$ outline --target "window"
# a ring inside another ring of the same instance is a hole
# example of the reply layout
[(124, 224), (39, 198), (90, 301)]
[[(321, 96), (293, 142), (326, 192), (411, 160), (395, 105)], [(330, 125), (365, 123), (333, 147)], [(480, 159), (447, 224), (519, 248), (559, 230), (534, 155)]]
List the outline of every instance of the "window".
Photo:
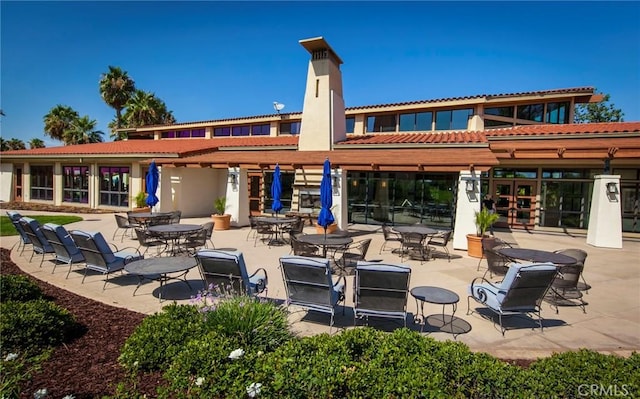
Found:
[(31, 198), (37, 200), (46, 200), (53, 201), (53, 166), (32, 166), (30, 170), (31, 182)]
[(484, 114), (486, 115), (490, 115), (506, 117), (513, 118), (514, 114), (514, 107), (512, 106), (509, 106), (505, 107), (497, 107), (485, 108), (484, 110)]
[(346, 133), (354, 133), (355, 125), (355, 117), (346, 117), (345, 123), (346, 129)]
[(270, 124), (262, 124), (260, 125), (255, 125), (251, 126), (251, 134), (252, 136), (263, 135), (269, 135), (270, 133)]
[(231, 128), (229, 127), (218, 127), (214, 128), (213, 136), (215, 137), (230, 136), (231, 134)]
[(192, 129), (191, 132), (191, 137), (201, 138), (205, 137), (205, 129), (203, 128), (199, 128), (201, 129)]
[(568, 113), (569, 106), (569, 102), (563, 102), (561, 103), (548, 103), (547, 106), (546, 116), (545, 118), (547, 123), (558, 124), (564, 124), (568, 123), (569, 111)]
[(432, 112), (423, 112), (421, 113), (417, 113), (401, 114), (400, 116), (399, 131), (428, 131), (432, 130), (432, 122), (433, 116)]
[(232, 128), (231, 135), (234, 136), (249, 136), (250, 132), (250, 126), (246, 125), (242, 125), (240, 126), (233, 126)]
[(513, 123), (509, 122), (498, 121), (494, 120), (486, 119), (484, 121), (484, 125), (485, 129), (498, 128), (502, 128), (509, 127), (513, 126)]
[(130, 167), (110, 167), (102, 166), (99, 168), (100, 190), (100, 205), (129, 207), (129, 187)]
[(473, 115), (473, 109), (470, 108), (466, 109), (453, 110), (441, 111), (436, 112), (436, 130), (466, 130), (468, 126), (468, 122), (469, 118)]
[(517, 108), (517, 118), (527, 120), (539, 122), (543, 122), (543, 116), (544, 104), (539, 104), (519, 105)]
[(88, 202), (88, 192), (89, 170), (89, 166), (63, 166), (63, 202), (71, 202), (87, 204)]
[(301, 121), (296, 121), (298, 122), (289, 122), (281, 123), (280, 126), (280, 134), (287, 134), (296, 135), (300, 133)]
[(162, 131), (161, 136), (164, 140), (164, 138), (175, 138), (176, 136), (174, 131), (170, 131), (168, 132), (163, 132)]
[(367, 132), (396, 132), (396, 114), (390, 115), (385, 115), (367, 116)]

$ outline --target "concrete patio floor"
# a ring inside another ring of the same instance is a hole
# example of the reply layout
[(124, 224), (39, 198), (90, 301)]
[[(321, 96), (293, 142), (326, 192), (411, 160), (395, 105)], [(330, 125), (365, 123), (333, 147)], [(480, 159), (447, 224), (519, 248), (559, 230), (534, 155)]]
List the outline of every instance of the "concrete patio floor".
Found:
[[(378, 253), (384, 239), (379, 226), (352, 225), (347, 228), (354, 240), (372, 238), (367, 260), (381, 259), (387, 262), (408, 264), (412, 270), (410, 287), (425, 285), (443, 287), (456, 292), (460, 297), (454, 323), (461, 333), (455, 336), (426, 325), (423, 333), (439, 340), (455, 339), (468, 345), (472, 350), (484, 352), (502, 358), (532, 359), (548, 356), (553, 353), (586, 348), (605, 353), (613, 353), (625, 356), (640, 349), (640, 240), (624, 240), (622, 249), (597, 248), (586, 244), (586, 237), (542, 232), (508, 231), (497, 231), (495, 235), (519, 247), (552, 250), (564, 248), (580, 248), (588, 253), (583, 276), (593, 288), (585, 294), (586, 314), (578, 307), (560, 307), (558, 315), (548, 303), (543, 302), (542, 309), (544, 332), (540, 331), (535, 321), (519, 317), (507, 318), (505, 324), (508, 329), (503, 338), (495, 322), (482, 316), (483, 311), (467, 315), (467, 287), (474, 278), (482, 275), (486, 268), (486, 261), (477, 271), (478, 259), (469, 257), (466, 252), (449, 248), (453, 258), (448, 262), (445, 256), (421, 263), (415, 260), (400, 261), (400, 257), (390, 251)], [(103, 275), (89, 273), (82, 285), (83, 267), (75, 266), (66, 280), (67, 266), (58, 266), (53, 274), (49, 254), (40, 268), (38, 255), (29, 263), (30, 252), (28, 248), (21, 257), (13, 250), (12, 259), (21, 269), (37, 278), (78, 294), (114, 306), (122, 307), (147, 314), (155, 313), (174, 300), (179, 303), (189, 303), (191, 296), (203, 287), (197, 268), (191, 269), (187, 276), (193, 291), (182, 281), (172, 281), (166, 285), (161, 303), (158, 298), (160, 285), (156, 282), (145, 283), (132, 295), (137, 283), (137, 276), (115, 273), (103, 292)], [(290, 246), (270, 247), (259, 241), (255, 248), (253, 239), (246, 240), (249, 228), (245, 227), (213, 232), (213, 241), (217, 249), (234, 248), (243, 252), (250, 273), (260, 267), (267, 269), (269, 280), (267, 297), (281, 301), (285, 300), (285, 291), (278, 261), (280, 256), (289, 254)], [(329, 328), (329, 316), (291, 307), (290, 320), (293, 331), (300, 335), (337, 332), (354, 326), (353, 311), (353, 276), (347, 276), (345, 315), (339, 307), (334, 328)], [(84, 220), (64, 226), (69, 230), (100, 231), (110, 241), (116, 226), (113, 214), (81, 214)], [(403, 327), (399, 322), (370, 319), (369, 326), (387, 330)], [(408, 296), (409, 328), (420, 331), (420, 325), (411, 322), (417, 309), (415, 300)], [(426, 303), (425, 315), (442, 314), (442, 306)], [(2, 248), (10, 248), (17, 242), (18, 236), (1, 237)], [(125, 236), (124, 242), (114, 241), (118, 248), (136, 246), (137, 242)], [(206, 223), (210, 218), (185, 218), (182, 223)], [(47, 212), (20, 211), (23, 215), (42, 214)], [(471, 301), (471, 309), (482, 308), (478, 303)], [(305, 233), (315, 233), (314, 227), (305, 227)], [(451, 315), (452, 306), (445, 306), (445, 313)], [(357, 325), (364, 325), (363, 321), (358, 321)]]

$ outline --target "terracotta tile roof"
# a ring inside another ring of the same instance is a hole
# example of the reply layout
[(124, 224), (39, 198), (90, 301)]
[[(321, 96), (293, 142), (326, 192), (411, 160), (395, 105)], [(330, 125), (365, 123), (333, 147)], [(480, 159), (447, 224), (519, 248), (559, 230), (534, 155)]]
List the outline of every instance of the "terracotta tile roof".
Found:
[(606, 123), (565, 124), (561, 125), (553, 125), (549, 124), (539, 125), (525, 125), (506, 128), (486, 130), (484, 133), (490, 140), (494, 137), (517, 136), (546, 136), (576, 134), (595, 134), (600, 133), (604, 134), (625, 133), (640, 133), (640, 122), (608, 122)]
[(471, 162), (478, 170), (486, 170), (490, 167), (498, 164), (497, 160), (488, 147), (481, 148), (473, 147), (461, 151), (457, 148), (443, 148), (374, 149), (366, 151), (354, 149), (336, 149), (332, 151), (289, 151), (283, 150), (261, 151), (219, 151), (178, 159), (155, 159), (158, 164), (181, 166), (224, 167), (236, 165), (246, 168), (255, 168), (274, 169), (276, 162), (284, 169), (303, 168), (316, 168), (321, 169), (324, 161), (328, 156), (334, 167), (340, 167), (344, 169), (359, 170), (398, 171), (458, 171), (469, 167)]
[(177, 156), (183, 156), (215, 150), (216, 148), (223, 147), (282, 146), (297, 146), (298, 136), (289, 136), (273, 137), (267, 136), (251, 137), (238, 137), (207, 139), (174, 139), (152, 140), (133, 140), (86, 144), (23, 150), (15, 150), (3, 152), (3, 156), (19, 155), (26, 156), (93, 155), (159, 155), (163, 154)]
[(454, 101), (481, 99), (485, 98), (488, 100), (499, 98), (505, 98), (527, 96), (540, 96), (558, 94), (578, 94), (582, 93), (586, 95), (590, 95), (594, 93), (594, 87), (577, 87), (575, 88), (553, 89), (549, 90), (511, 93), (497, 94), (483, 94), (468, 96), (443, 98), (437, 99), (413, 101), (409, 102), (394, 103), (370, 105), (351, 107), (346, 107), (346, 111), (358, 110), (372, 108), (378, 108), (394, 106), (400, 106), (426, 104), (432, 103)]
[(364, 135), (348, 135), (347, 140), (339, 143), (341, 145), (386, 145), (409, 144), (461, 144), (488, 143), (483, 132), (476, 132), (460, 131), (458, 132), (436, 132), (414, 133), (377, 133)]

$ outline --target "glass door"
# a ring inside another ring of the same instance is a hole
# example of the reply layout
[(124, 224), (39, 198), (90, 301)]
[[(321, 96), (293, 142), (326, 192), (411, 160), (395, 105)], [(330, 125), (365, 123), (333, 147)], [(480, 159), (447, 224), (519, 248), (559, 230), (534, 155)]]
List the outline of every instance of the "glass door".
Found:
[(261, 172), (249, 172), (248, 175), (248, 179), (249, 185), (248, 189), (249, 195), (249, 203), (250, 215), (253, 216), (262, 215), (261, 203), (262, 195), (261, 197), (262, 189), (261, 191), (263, 178)]
[(22, 187), (23, 180), (22, 167), (16, 167), (14, 177), (15, 175), (14, 186), (14, 201), (18, 202), (22, 202), (23, 198)]
[(529, 180), (513, 180), (511, 181), (495, 181), (493, 193), (496, 204), (496, 210), (500, 217), (496, 225), (498, 227), (521, 228), (533, 228), (535, 221), (537, 182)]

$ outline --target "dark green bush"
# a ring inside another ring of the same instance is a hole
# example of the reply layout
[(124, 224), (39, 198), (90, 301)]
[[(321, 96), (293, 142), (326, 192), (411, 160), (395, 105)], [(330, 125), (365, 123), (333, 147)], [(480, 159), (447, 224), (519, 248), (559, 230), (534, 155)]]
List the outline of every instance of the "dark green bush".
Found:
[(146, 317), (126, 341), (119, 358), (120, 363), (129, 370), (166, 370), (178, 353), (182, 351), (184, 347), (190, 339), (200, 336), (205, 332), (202, 315), (197, 308), (191, 305), (178, 305), (174, 303), (163, 308), (161, 312)]
[(640, 355), (636, 353), (627, 358), (613, 355), (608, 355), (585, 349), (557, 354), (534, 362), (528, 370), (527, 387), (530, 392), (535, 392), (537, 397), (568, 397), (609, 396), (640, 397)]
[(48, 347), (55, 346), (69, 339), (77, 328), (74, 317), (66, 310), (50, 301), (40, 299), (35, 301), (23, 302), (9, 301), (0, 303), (0, 339), (3, 352), (20, 352), (39, 353)]
[(36, 283), (26, 276), (22, 275), (0, 275), (0, 302), (13, 301), (20, 301), (24, 302), (39, 299), (43, 297), (43, 293)]

